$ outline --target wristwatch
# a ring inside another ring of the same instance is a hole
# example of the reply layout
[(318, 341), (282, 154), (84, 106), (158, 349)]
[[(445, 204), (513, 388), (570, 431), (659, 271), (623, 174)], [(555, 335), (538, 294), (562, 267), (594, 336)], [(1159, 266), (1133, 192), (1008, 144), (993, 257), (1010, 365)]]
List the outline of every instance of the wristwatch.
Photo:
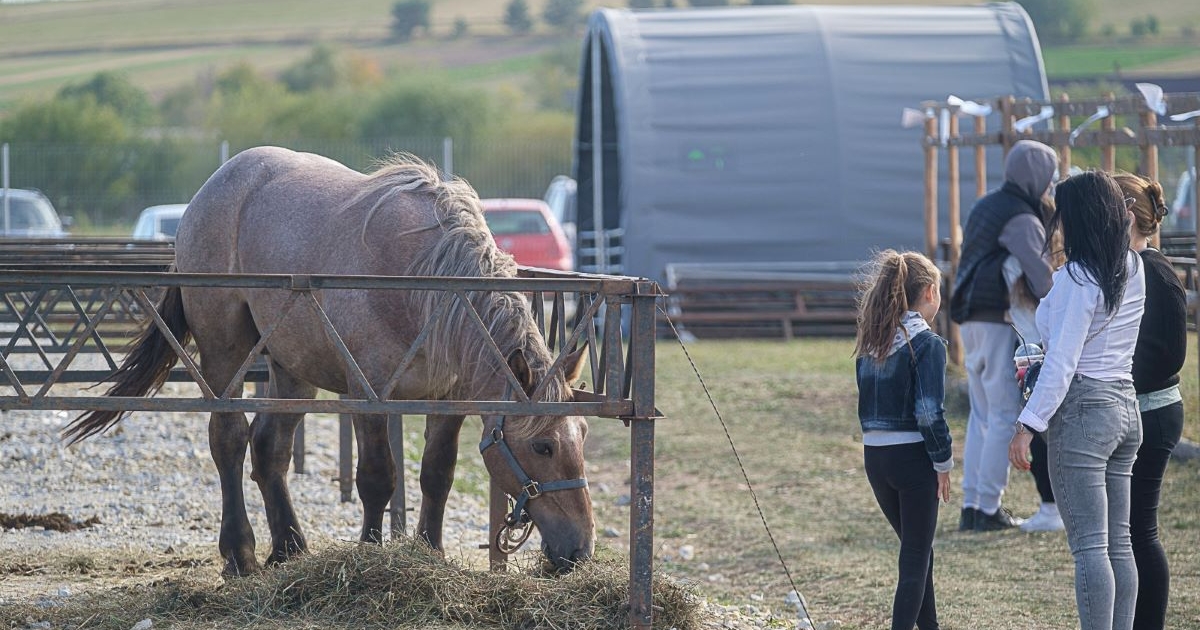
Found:
[(1016, 428), (1016, 433), (1019, 434), (1031, 433), (1032, 431), (1025, 425), (1019, 421), (1015, 422)]

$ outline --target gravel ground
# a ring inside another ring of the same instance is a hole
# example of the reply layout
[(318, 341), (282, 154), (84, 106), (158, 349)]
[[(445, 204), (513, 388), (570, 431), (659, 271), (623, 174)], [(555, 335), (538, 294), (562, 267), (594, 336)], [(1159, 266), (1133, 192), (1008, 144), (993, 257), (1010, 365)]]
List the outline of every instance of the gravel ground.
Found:
[[(212, 557), (214, 572), (219, 570), (217, 541), (220, 521), (220, 493), (217, 474), (207, 446), (207, 414), (135, 412), (107, 433), (66, 448), (58, 433), (74, 416), (73, 412), (0, 412), (0, 513), (42, 515), (61, 511), (78, 523), (95, 516), (101, 524), (66, 533), (34, 528), (0, 530), (0, 558), (43, 557), (53, 553), (109, 551), (135, 558), (149, 554), (176, 553)], [(338, 423), (334, 417), (312, 416), (306, 421), (305, 474), (290, 474), (289, 484), (297, 511), (314, 550), (326, 540), (357, 540), (362, 515), (356, 494), (350, 503), (339, 502), (338, 475)], [(487, 540), (487, 508), (484, 499), (454, 491), (447, 509), (444, 539), (448, 554), (461, 553), (468, 562), (487, 555), (475, 547)], [(264, 557), (270, 542), (260, 494), (249, 476), (249, 460), (247, 456), (244, 484), (248, 511), (257, 536), (260, 560)], [(419, 460), (406, 457), (406, 493), (409, 506), (419, 505), (419, 490), (416, 483)], [(0, 575), (0, 604), (13, 593)], [(56, 593), (61, 586), (46, 582), (45, 590)], [(413, 443), (412, 429), (406, 428), (408, 443)], [(415, 524), (415, 514), (408, 514), (409, 526)]]

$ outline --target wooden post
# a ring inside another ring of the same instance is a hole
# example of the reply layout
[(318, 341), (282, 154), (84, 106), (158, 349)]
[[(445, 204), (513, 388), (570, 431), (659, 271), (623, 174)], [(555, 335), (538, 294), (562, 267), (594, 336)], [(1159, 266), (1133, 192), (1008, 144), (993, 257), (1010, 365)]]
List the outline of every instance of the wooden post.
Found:
[[(1194, 258), (1197, 266), (1195, 273), (1200, 274), (1200, 141), (1193, 145), (1193, 163), (1194, 167), (1192, 183), (1193, 191), (1193, 219), (1197, 245), (1195, 249)], [(1200, 349), (1200, 308), (1196, 308), (1196, 317), (1197, 344)], [(1194, 127), (1197, 134), (1200, 135), (1200, 118), (1194, 118)], [(1198, 369), (1200, 371), (1200, 362), (1197, 363)]]
[[(1060, 109), (1060, 114), (1057, 120), (1058, 131), (1062, 134), (1062, 143), (1058, 146), (1059, 158), (1059, 180), (1064, 179), (1069, 175), (1072, 164), (1072, 148), (1069, 141), (1069, 135), (1071, 131), (1071, 122), (1069, 114), (1065, 113), (1065, 107)], [(1069, 102), (1069, 94), (1063, 93), (1060, 97), (1060, 103), (1065, 104)]]
[[(986, 148), (986, 144), (981, 142), (975, 146), (976, 188), (976, 199), (981, 198), (987, 193)], [(987, 125), (985, 117), (975, 117), (975, 134), (981, 139), (986, 135), (987, 131), (986, 127)]]
[(1015, 103), (1015, 98), (1011, 96), (1001, 100), (1001, 130), (1002, 162), (1007, 156), (1012, 146), (1016, 141), (1015, 136), (1013, 106)]
[[(949, 123), (949, 142), (947, 146), (948, 166), (948, 222), (949, 244), (947, 253), (949, 268), (947, 284), (952, 287), (957, 271), (960, 258), (962, 234), (961, 227), (961, 187), (958, 139), (959, 135), (958, 111), (952, 111)], [(954, 363), (961, 365), (963, 360), (960, 335), (957, 326), (948, 317), (949, 326), (947, 332), (949, 345), (948, 352)], [(952, 294), (952, 289), (946, 293)]]
[[(1112, 135), (1115, 131), (1115, 116), (1110, 115), (1101, 121), (1102, 129), (1105, 133), (1102, 142), (1102, 162), (1101, 167), (1104, 171), (1112, 173), (1116, 170), (1115, 146), (1112, 141)], [(1115, 95), (1110, 92), (1105, 96), (1109, 101), (1110, 108)]]
[[(1146, 132), (1157, 127), (1157, 113), (1148, 109), (1139, 115), (1141, 126), (1140, 135), (1141, 141), (1141, 161), (1140, 168), (1144, 177), (1151, 181), (1157, 182), (1159, 178), (1158, 157), (1158, 146), (1150, 142)], [(1160, 245), (1159, 231), (1157, 231), (1150, 238), (1149, 245), (1157, 249)]]
[(937, 115), (925, 119), (925, 180), (924, 184), (925, 202), (924, 212), (925, 216), (925, 237), (926, 255), (933, 260), (937, 259), (938, 237), (937, 227), (938, 217), (938, 206), (937, 202), (938, 188), (938, 166), (937, 162), (938, 134)]

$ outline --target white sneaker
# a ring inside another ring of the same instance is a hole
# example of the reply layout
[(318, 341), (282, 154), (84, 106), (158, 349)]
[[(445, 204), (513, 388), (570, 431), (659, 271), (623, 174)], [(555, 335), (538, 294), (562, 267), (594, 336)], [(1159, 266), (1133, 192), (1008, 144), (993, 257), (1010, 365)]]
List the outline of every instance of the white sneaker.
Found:
[(1052, 503), (1042, 503), (1036, 513), (1019, 526), (1021, 530), (1028, 533), (1060, 531), (1065, 528), (1056, 504)]

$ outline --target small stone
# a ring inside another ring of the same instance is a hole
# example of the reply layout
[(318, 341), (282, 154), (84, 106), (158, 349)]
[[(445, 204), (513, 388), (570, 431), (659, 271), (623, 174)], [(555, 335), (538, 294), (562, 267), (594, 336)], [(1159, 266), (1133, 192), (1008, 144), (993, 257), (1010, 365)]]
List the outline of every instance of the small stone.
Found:
[(684, 561), (688, 561), (694, 558), (695, 553), (693, 545), (683, 545), (679, 547), (678, 552), (679, 558)]
[(764, 596), (760, 593), (754, 593), (750, 595), (751, 601), (760, 602), (764, 601)]
[(620, 495), (614, 502), (614, 506), (620, 507), (629, 506), (631, 503), (631, 499), (629, 495)]
[(612, 527), (606, 527), (603, 531), (603, 536), (607, 538), (616, 538), (621, 536), (620, 531)]
[(141, 620), (132, 626), (131, 630), (149, 630), (153, 627), (153, 623), (151, 619), (147, 618)]

